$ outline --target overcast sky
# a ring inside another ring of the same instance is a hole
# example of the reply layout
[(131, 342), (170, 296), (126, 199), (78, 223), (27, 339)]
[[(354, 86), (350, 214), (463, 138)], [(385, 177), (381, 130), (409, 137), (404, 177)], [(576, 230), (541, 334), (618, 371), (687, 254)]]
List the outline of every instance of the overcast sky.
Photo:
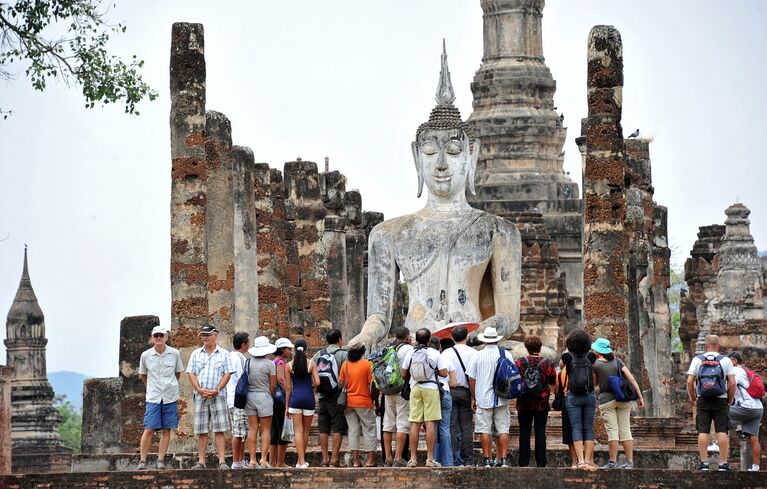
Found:
[[(31, 279), (47, 320), (48, 371), (73, 370), (96, 376), (116, 376), (119, 322), (125, 315), (154, 314), (169, 323), (169, 222), (170, 172), (168, 70), (171, 24), (178, 20), (204, 23), (207, 66), (207, 109), (224, 112), (232, 120), (234, 143), (252, 147), (258, 161), (279, 167), (298, 156), (320, 163), (329, 155), (331, 166), (348, 176), (347, 187), (361, 190), (364, 209), (382, 211), (389, 218), (413, 211), (425, 204), (416, 199), (416, 179), (408, 147), (418, 125), (428, 117), (437, 83), (442, 37), (446, 39), (456, 103), (465, 119), (471, 114), (470, 82), (482, 58), (482, 14), (479, 0), (390, 0), (378, 2), (297, 0), (240, 2), (119, 0), (109, 19), (128, 23), (128, 32), (112, 40), (113, 51), (123, 55), (136, 54), (146, 61), (145, 78), (160, 94), (158, 101), (140, 104), (141, 117), (126, 116), (118, 106), (86, 111), (79, 91), (53, 84), (43, 93), (35, 92), (22, 76), (14, 82), (0, 82), (0, 106), (16, 113), (0, 125), (0, 240), (0, 278), (0, 311), (8, 311), (20, 278), (24, 242), (29, 244)], [(752, 210), (752, 232), (760, 249), (767, 249), (767, 201), (763, 189), (767, 175), (764, 153), (767, 67), (767, 4), (761, 0), (716, 1), (712, 0), (548, 0), (543, 16), (544, 54), (558, 86), (555, 100), (568, 128), (565, 169), (580, 181), (580, 156), (574, 141), (585, 113), (586, 36), (594, 24), (613, 24), (621, 31), (624, 47), (625, 77), (623, 125), (626, 136), (637, 128), (654, 139), (651, 150), (656, 201), (669, 207), (669, 238), (682, 264), (696, 236), (697, 226), (724, 222), (724, 209), (738, 199)]]

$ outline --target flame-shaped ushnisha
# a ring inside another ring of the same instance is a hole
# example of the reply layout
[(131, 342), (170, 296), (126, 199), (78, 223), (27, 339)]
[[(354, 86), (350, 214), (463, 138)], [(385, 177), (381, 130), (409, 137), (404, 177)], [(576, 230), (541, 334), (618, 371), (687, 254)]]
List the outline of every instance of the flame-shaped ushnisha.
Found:
[(465, 133), (470, 141), (474, 140), (473, 134), (469, 125), (462, 121), (459, 110), (453, 104), (455, 99), (455, 95), (450, 77), (450, 73), (448, 68), (445, 42), (443, 38), (443, 51), (441, 59), (441, 67), (439, 83), (437, 88), (436, 97), (437, 105), (432, 109), (428, 121), (420, 125), (416, 134), (416, 142), (424, 130), (429, 129), (435, 129), (439, 130), (450, 129), (460, 129)]

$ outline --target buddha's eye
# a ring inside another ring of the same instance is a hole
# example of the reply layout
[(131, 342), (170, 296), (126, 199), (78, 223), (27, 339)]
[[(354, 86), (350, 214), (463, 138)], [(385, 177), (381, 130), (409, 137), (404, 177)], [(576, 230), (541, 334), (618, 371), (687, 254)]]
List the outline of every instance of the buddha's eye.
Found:
[(460, 142), (456, 140), (451, 140), (446, 146), (446, 152), (451, 155), (457, 155), (461, 153), (462, 149)]
[(432, 142), (425, 142), (421, 147), (422, 152), (427, 155), (433, 155), (437, 153), (438, 152), (438, 148), (436, 144)]

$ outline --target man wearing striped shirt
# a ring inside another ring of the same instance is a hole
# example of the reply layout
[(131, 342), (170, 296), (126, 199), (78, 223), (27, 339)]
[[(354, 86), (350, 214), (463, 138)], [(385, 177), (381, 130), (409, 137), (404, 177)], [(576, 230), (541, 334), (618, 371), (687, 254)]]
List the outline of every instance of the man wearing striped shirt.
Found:
[[(496, 367), (500, 357), (499, 349), (496, 343), (503, 338), (495, 328), (489, 327), (477, 337), (485, 344), (485, 348), (478, 353), (467, 369), (472, 405), (476, 412), (476, 424), (475, 431), (480, 434), (483, 456), (482, 467), (508, 467), (507, 457), (510, 420), (508, 399), (498, 397), (493, 390), (493, 383)], [(492, 436), (498, 436), (497, 449), (498, 460), (492, 461)], [(512, 355), (508, 350), (504, 350), (505, 356), (513, 362)]]

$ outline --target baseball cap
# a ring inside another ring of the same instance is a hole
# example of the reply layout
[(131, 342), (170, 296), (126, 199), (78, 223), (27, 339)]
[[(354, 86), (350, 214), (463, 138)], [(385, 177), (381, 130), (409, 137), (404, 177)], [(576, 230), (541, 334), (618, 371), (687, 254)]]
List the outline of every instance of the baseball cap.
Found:
[(727, 355), (729, 358), (733, 358), (737, 360), (738, 362), (742, 363), (743, 361), (743, 359), (741, 353), (737, 351), (732, 351), (727, 354)]
[(168, 328), (164, 326), (158, 325), (153, 328), (151, 334), (153, 336), (160, 333), (167, 335), (169, 333)]
[(200, 331), (200, 333), (204, 335), (208, 335), (214, 333), (218, 333), (219, 331), (218, 329), (211, 325), (207, 325), (203, 327), (202, 327)]

